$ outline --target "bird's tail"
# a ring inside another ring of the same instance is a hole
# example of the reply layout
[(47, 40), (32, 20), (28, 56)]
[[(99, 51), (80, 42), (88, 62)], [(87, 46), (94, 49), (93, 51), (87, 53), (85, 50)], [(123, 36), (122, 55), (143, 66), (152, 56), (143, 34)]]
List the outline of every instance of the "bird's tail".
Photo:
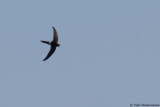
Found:
[(41, 40), (42, 43), (45, 43), (49, 45), (50, 42), (49, 41), (45, 41)]

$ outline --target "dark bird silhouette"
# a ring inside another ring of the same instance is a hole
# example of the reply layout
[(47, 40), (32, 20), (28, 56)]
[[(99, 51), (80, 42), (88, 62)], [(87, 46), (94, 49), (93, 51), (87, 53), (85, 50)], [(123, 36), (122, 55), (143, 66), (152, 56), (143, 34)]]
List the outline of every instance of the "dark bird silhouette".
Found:
[(44, 62), (46, 60), (55, 52), (56, 48), (57, 47), (61, 45), (58, 43), (58, 34), (55, 28), (52, 26), (54, 32), (53, 33), (53, 40), (51, 42), (47, 41), (45, 41), (41, 40), (42, 43), (45, 43), (51, 46), (50, 50), (48, 54), (43, 60)]

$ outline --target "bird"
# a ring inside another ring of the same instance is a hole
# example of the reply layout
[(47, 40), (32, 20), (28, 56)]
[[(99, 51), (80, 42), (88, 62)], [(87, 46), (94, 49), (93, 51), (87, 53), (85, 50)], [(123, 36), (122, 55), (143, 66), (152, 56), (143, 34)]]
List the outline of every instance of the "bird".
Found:
[(60, 45), (58, 42), (58, 34), (55, 28), (52, 26), (53, 32), (53, 40), (51, 41), (45, 41), (41, 40), (42, 43), (46, 43), (46, 44), (50, 45), (50, 50), (47, 55), (43, 60), (43, 61), (47, 60), (55, 51), (57, 46), (58, 48)]

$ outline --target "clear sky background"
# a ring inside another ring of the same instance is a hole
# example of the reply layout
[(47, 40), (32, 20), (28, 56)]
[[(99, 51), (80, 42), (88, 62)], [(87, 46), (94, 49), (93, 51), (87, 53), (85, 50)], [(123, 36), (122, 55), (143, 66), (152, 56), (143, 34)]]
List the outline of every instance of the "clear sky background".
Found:
[[(140, 103), (149, 104), (158, 104), (160, 97), (160, 0), (1, 0), (0, 3), (0, 82), (0, 107), (128, 107), (132, 104)], [(56, 52), (46, 61), (42, 61), (47, 54), (50, 48), (49, 46), (40, 42), (40, 40), (52, 40), (53, 36), (52, 25), (56, 28), (59, 35), (59, 42), (61, 46), (57, 48)]]

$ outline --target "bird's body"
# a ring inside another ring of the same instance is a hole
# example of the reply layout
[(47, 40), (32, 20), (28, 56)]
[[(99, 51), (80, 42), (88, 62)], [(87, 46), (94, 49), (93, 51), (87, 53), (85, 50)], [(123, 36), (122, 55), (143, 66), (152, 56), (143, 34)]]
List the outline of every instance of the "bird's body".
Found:
[(45, 41), (41, 40), (42, 43), (45, 43), (51, 46), (50, 50), (48, 54), (43, 60), (44, 62), (46, 60), (55, 52), (56, 48), (57, 47), (61, 45), (58, 43), (58, 35), (56, 29), (52, 26), (54, 32), (53, 36), (54, 34), (53, 40), (51, 42), (47, 41)]

